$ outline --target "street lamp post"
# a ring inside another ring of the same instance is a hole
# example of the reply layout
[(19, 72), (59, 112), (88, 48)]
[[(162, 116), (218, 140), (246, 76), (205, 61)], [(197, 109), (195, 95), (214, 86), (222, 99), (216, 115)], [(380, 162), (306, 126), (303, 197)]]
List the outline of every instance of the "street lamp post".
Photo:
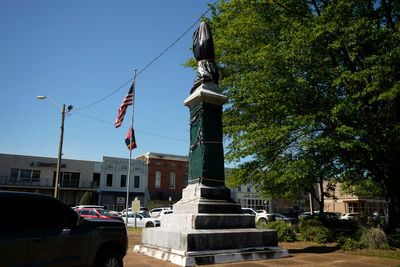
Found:
[(61, 166), (62, 152), (63, 140), (64, 130), (65, 110), (65, 104), (63, 104), (61, 111), (61, 121), (60, 134), (60, 138), (58, 150), (57, 166), (55, 183), (54, 196), (54, 198), (58, 198), (58, 194), (60, 177), (61, 171), (60, 173)]
[[(65, 104), (63, 104), (61, 110), (61, 117), (60, 136), (58, 150), (58, 154), (56, 170), (56, 175), (54, 189), (54, 198), (58, 198), (59, 185), (61, 172), (62, 149), (63, 145), (64, 126), (65, 114), (66, 113), (65, 108)], [(37, 96), (37, 99), (42, 100), (43, 100), (47, 98), (54, 104), (58, 106), (59, 106), (55, 101), (50, 98), (46, 96)], [(71, 111), (73, 107), (72, 108), (72, 104), (67, 107), (67, 112)]]

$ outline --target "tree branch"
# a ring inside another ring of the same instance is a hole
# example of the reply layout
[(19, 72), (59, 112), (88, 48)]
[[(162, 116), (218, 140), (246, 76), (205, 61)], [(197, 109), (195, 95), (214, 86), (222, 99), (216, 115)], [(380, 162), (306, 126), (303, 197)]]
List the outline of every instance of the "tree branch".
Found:
[(319, 7), (316, 1), (314, 0), (312, 0), (312, 2), (319, 17), (321, 14), (321, 12)]
[(274, 3), (285, 10), (286, 11), (290, 13), (292, 13), (302, 17), (308, 18), (309, 16), (303, 14), (299, 12), (292, 10), (288, 8), (284, 5), (280, 3), (279, 3), (275, 0), (273, 0), (273, 4)]
[(392, 7), (391, 2), (390, 0), (386, 1), (387, 0), (382, 0), (382, 6), (384, 11), (384, 15), (386, 18), (388, 27), (394, 32), (396, 32), (396, 29), (395, 24), (392, 17)]

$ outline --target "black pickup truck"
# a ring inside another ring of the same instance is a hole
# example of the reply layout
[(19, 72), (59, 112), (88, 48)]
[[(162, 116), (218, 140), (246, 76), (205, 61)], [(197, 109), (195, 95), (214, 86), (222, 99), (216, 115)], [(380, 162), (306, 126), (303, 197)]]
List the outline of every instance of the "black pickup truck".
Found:
[(113, 220), (86, 220), (80, 217), (76, 212), (56, 199), (46, 195), (30, 193), (0, 191), (0, 266), (7, 267), (26, 267), (30, 266), (63, 267), (73, 267), (86, 266), (101, 267), (105, 266), (122, 267), (127, 248), (127, 234), (124, 222)]

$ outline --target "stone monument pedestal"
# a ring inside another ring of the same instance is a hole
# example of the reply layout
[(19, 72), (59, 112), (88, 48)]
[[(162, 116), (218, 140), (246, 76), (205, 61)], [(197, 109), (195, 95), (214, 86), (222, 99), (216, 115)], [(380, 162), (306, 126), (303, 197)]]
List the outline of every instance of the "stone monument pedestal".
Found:
[(185, 100), (185, 104), (190, 110), (189, 185), (182, 191), (182, 199), (173, 206), (173, 213), (161, 217), (161, 227), (142, 229), (142, 244), (135, 246), (134, 251), (177, 264), (183, 266), (187, 266), (279, 258), (289, 256), (288, 251), (278, 247), (277, 231), (264, 229), (256, 229), (254, 216), (241, 213), (241, 206), (235, 202), (231, 200), (230, 189), (225, 186), (224, 169), (224, 160), (222, 140), (222, 105), (227, 102), (227, 97), (219, 93), (217, 84), (210, 82), (204, 82)]
[(183, 190), (183, 198), (173, 206), (174, 213), (161, 217), (161, 227), (142, 229), (142, 244), (135, 246), (134, 251), (183, 266), (188, 266), (256, 260), (285, 257), (289, 256), (288, 251), (278, 247), (277, 231), (265, 229), (256, 229), (254, 216), (240, 213), (240, 205), (230, 201), (230, 190), (226, 188), (219, 188), (209, 187), (199, 184), (191, 184)]
[(147, 229), (143, 230), (142, 244), (135, 246), (134, 251), (182, 266), (191, 266), (207, 264), (213, 264), (277, 258), (288, 257), (288, 251), (280, 248), (275, 245), (270, 245), (271, 241), (276, 240), (276, 232), (271, 230), (243, 229), (223, 229), (191, 230), (167, 229), (160, 227), (161, 228)]

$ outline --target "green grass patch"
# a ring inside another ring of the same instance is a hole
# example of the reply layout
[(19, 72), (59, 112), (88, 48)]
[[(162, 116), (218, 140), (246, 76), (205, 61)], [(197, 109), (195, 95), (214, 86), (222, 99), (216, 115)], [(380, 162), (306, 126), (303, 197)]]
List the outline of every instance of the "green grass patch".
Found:
[(355, 255), (368, 256), (376, 257), (385, 258), (397, 259), (400, 260), (400, 249), (389, 249), (385, 250), (379, 249), (356, 249), (358, 250), (354, 250), (346, 252), (346, 253)]

